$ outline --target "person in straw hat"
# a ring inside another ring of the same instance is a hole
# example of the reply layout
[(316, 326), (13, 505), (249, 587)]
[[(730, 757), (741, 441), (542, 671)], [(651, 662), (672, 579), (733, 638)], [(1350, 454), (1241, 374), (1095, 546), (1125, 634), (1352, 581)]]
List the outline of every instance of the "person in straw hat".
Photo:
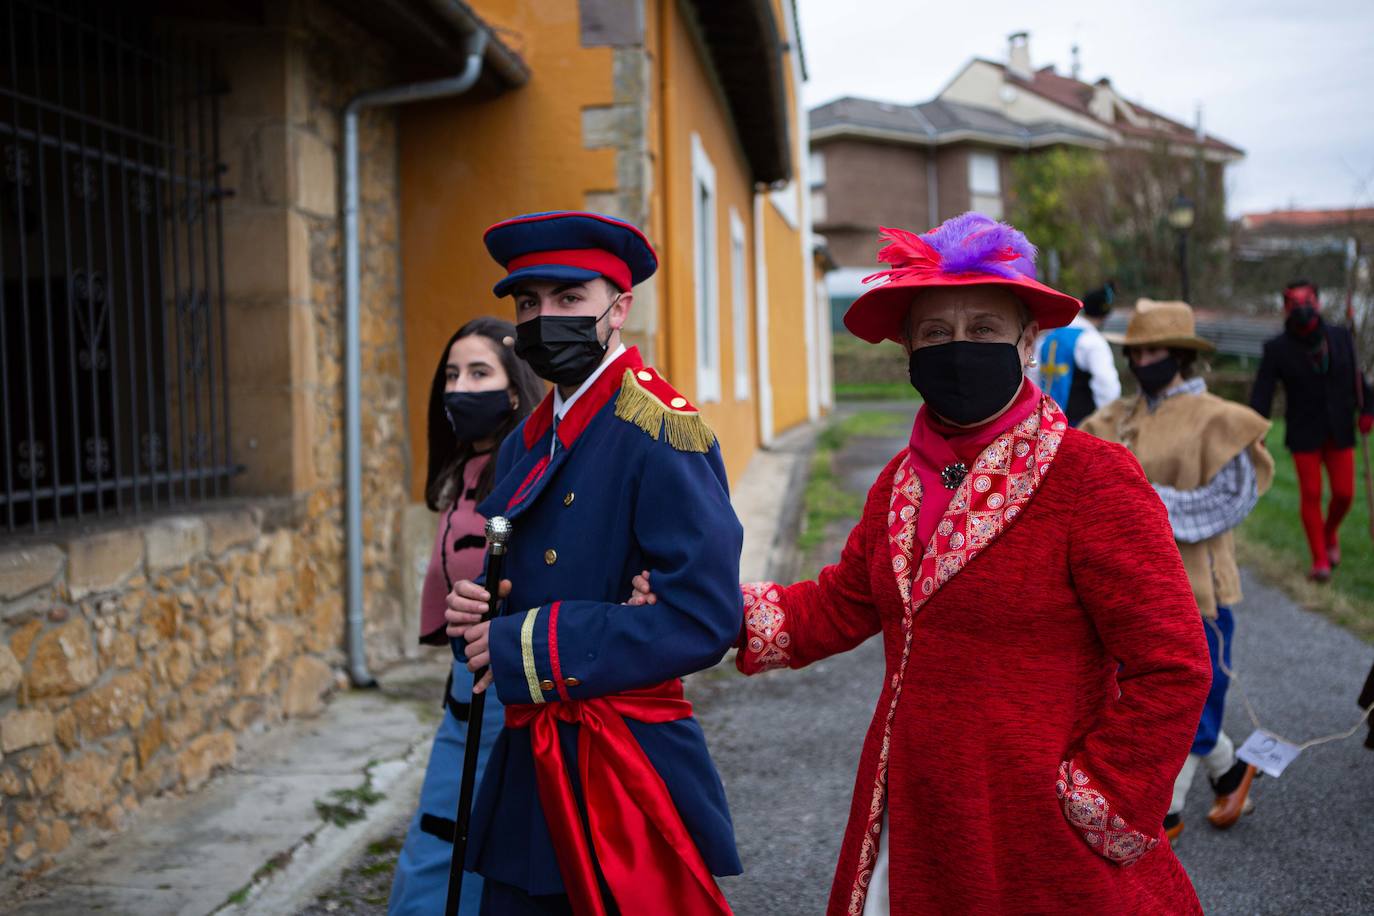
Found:
[(910, 441), (881, 471), (839, 559), (811, 582), (743, 584), (744, 618), (736, 664), (745, 674), (810, 665), (881, 633), (886, 660), (878, 703), (859, 758), (859, 769), (828, 908), (830, 916), (933, 913), (996, 914), (1063, 912), (1201, 913), (1189, 879), (1164, 839), (1161, 824), (1210, 682), (1205, 643), (1165, 512), (1129, 451), (1070, 428), (1060, 407), (1024, 376), (1038, 330), (1067, 325), (1080, 308), (1078, 300), (1035, 281), (1035, 250), (1019, 230), (970, 212), (923, 234), (883, 228), (885, 269), (844, 315), (847, 328), (866, 342), (896, 341), (907, 354), (910, 381), (925, 400), (915, 417)]
[(1232, 609), (1242, 598), (1232, 534), (1273, 481), (1274, 463), (1263, 442), (1270, 423), (1250, 408), (1209, 394), (1196, 369), (1199, 355), (1216, 349), (1212, 343), (1196, 335), (1193, 310), (1186, 303), (1140, 300), (1124, 334), (1108, 337), (1123, 346), (1139, 393), (1116, 401), (1084, 420), (1083, 431), (1126, 446), (1133, 452), (1166, 509), (1205, 629), (1212, 666), (1212, 684), (1189, 756), (1178, 776), (1164, 827), (1172, 843), (1183, 830), (1182, 813), (1189, 788), (1200, 765), (1205, 767), (1216, 797), (1207, 819), (1217, 829), (1228, 829), (1253, 805), (1248, 795), (1256, 770), (1236, 757), (1234, 741), (1221, 729), (1229, 677), (1230, 643), (1234, 628)]

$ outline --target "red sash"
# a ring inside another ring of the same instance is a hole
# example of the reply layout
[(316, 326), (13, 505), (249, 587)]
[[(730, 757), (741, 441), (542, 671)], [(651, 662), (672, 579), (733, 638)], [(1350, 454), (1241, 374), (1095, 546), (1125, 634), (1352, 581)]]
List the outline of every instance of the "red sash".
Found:
[[(506, 706), (506, 726), (529, 729), (539, 794), (567, 893), (577, 916), (604, 916), (605, 912), (591, 849), (622, 914), (659, 912), (671, 901), (673, 912), (685, 916), (712, 916), (731, 912), (674, 805), (667, 788), (625, 723), (626, 718), (648, 723), (665, 723), (691, 717), (693, 707), (684, 698), (680, 679), (655, 686), (594, 699)], [(579, 773), (586, 804), (590, 846), (568, 775), (556, 722), (561, 721), (581, 726), (578, 738)]]

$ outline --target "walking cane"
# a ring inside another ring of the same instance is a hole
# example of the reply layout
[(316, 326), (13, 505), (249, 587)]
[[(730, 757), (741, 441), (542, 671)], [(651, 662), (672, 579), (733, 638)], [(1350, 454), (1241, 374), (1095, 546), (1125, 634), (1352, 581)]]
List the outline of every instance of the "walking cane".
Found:
[[(460, 903), (472, 800), (474, 791), (483, 720), (486, 692), (473, 694), (470, 704), (459, 798), (456, 816), (445, 916), (456, 916)], [(485, 532), (489, 547), (486, 571), (486, 581), (490, 596), (488, 609), (481, 619), (487, 621), (495, 616), (500, 602), (499, 593), (507, 545), (512, 530), (509, 520), (500, 516), (494, 516), (486, 522)], [(487, 668), (474, 673), (474, 684), (482, 678)]]

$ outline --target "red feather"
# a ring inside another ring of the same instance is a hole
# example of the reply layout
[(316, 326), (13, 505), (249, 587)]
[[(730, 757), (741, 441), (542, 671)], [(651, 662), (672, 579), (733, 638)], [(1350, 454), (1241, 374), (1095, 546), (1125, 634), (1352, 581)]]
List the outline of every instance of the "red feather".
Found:
[(894, 268), (909, 268), (913, 267), (938, 268), (941, 260), (939, 253), (917, 234), (897, 228), (880, 227), (880, 238), (887, 240), (889, 244), (882, 248), (877, 255), (878, 260), (888, 263)]
[(942, 260), (939, 253), (917, 234), (897, 228), (880, 227), (880, 238), (890, 242), (878, 252), (877, 259), (892, 266), (863, 278), (862, 282), (866, 284), (877, 279), (884, 278), (890, 281), (901, 279), (913, 271), (928, 272), (938, 271)]

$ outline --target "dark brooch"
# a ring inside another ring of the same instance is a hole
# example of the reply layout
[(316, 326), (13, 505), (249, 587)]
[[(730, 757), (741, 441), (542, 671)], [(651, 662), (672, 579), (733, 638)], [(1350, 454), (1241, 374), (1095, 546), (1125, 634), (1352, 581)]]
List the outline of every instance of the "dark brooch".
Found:
[(950, 490), (956, 490), (967, 474), (968, 470), (967, 466), (961, 462), (957, 462), (945, 466), (941, 471), (941, 479), (944, 486)]

